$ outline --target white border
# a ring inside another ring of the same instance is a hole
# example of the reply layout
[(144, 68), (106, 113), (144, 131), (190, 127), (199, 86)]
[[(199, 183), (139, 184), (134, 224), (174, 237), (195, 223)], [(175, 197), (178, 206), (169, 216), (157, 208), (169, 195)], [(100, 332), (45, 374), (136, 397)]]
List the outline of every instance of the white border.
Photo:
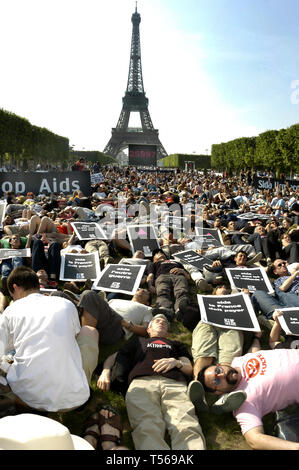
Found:
[(58, 289), (52, 289), (48, 288), (50, 289), (44, 288), (40, 288), (40, 293), (45, 294), (53, 292), (58, 292)]
[[(224, 243), (222, 238), (221, 231), (218, 229), (212, 228), (208, 228), (195, 226), (195, 232), (196, 236), (201, 237), (203, 237), (207, 232), (211, 232), (212, 237), (219, 243), (220, 243), (220, 246), (224, 246)], [(219, 238), (219, 240), (213, 236), (213, 230), (214, 232), (216, 231)], [(217, 248), (217, 247), (218, 246), (214, 247)]]
[[(5, 259), (9, 259), (17, 257), (23, 257), (21, 258), (31, 257), (31, 252), (30, 248), (22, 248), (18, 249), (6, 248), (1, 248), (0, 251), (0, 261), (4, 260)], [(11, 252), (12, 252), (11, 254), (12, 256), (8, 256), (2, 257), (1, 254), (6, 251)], [(20, 255), (16, 253), (17, 251), (21, 251), (24, 253)], [(13, 257), (14, 251), (15, 253), (15, 255)]]
[[(289, 328), (284, 318), (284, 316), (279, 316), (278, 319), (281, 326), (284, 331), (287, 335), (296, 336), (298, 336), (299, 338), (299, 333), (297, 334), (293, 333)], [(287, 312), (294, 311), (294, 310), (299, 313), (299, 307), (289, 307), (287, 308), (277, 309), (282, 312)]]
[[(236, 286), (235, 287), (234, 281), (233, 279), (230, 271), (234, 270), (245, 271), (259, 271), (261, 274), (268, 290), (269, 291), (265, 291), (270, 294), (274, 293), (274, 290), (272, 285), (264, 268), (263, 267), (251, 268), (247, 267), (245, 268), (241, 268), (235, 267), (237, 268), (225, 268), (226, 273), (232, 288), (242, 289)], [(251, 292), (249, 293), (254, 293), (255, 291)]]
[[(188, 250), (184, 251), (181, 251), (173, 254), (172, 256), (176, 259), (177, 255), (190, 253), (193, 253), (200, 257), (205, 259), (207, 262), (206, 261), (206, 265), (209, 261), (212, 265), (213, 261), (206, 256), (198, 253), (194, 250)], [(191, 263), (193, 262), (189, 262), (186, 260), (182, 259), (178, 257), (177, 260), (178, 261), (182, 264), (186, 264), (191, 266), (197, 269), (199, 269), (198, 266), (194, 266), (196, 265)]]
[(92, 257), (94, 258), (94, 262), (96, 273), (96, 278), (92, 278), (91, 280), (95, 280), (99, 275), (100, 271), (101, 273), (98, 252), (92, 252), (90, 253), (83, 253), (85, 254), (77, 253), (67, 253), (61, 254), (61, 262), (59, 280), (66, 281), (74, 281), (78, 282), (85, 281), (89, 278), (79, 278), (81, 279), (67, 278), (63, 277), (65, 268), (65, 260), (66, 256), (71, 257)]
[[(94, 282), (92, 289), (105, 291), (110, 292), (114, 292), (123, 293), (131, 295), (134, 295), (137, 291), (141, 282), (143, 274), (145, 270), (146, 266), (123, 265), (115, 264), (108, 264), (103, 270), (98, 277)], [(103, 287), (99, 286), (99, 283), (101, 279), (105, 274), (111, 267), (116, 268), (122, 267), (123, 268), (127, 268), (130, 270), (133, 267), (132, 271), (138, 271), (132, 291), (116, 289), (112, 288)]]
[[(107, 236), (101, 226), (96, 222), (91, 222), (85, 221), (87, 222), (82, 221), (78, 221), (76, 222), (71, 222), (71, 226), (72, 226), (79, 240), (107, 240)], [(77, 225), (83, 225), (81, 224), (88, 225), (95, 225), (96, 227), (102, 235), (102, 237), (90, 238), (85, 238), (81, 236), (77, 228)]]
[[(249, 295), (242, 293), (236, 293), (238, 294), (233, 294), (221, 296), (209, 295), (203, 295), (197, 294), (198, 302), (200, 310), (201, 318), (201, 322), (208, 324), (218, 327), (222, 329), (234, 329), (232, 330), (259, 332), (261, 331), (256, 315), (250, 300)], [(238, 326), (238, 327), (231, 326), (227, 326), (208, 321), (206, 313), (205, 306), (203, 301), (203, 297), (206, 298), (212, 298), (214, 302), (216, 297), (223, 300), (235, 297), (239, 297), (240, 295), (244, 300), (246, 308), (247, 306), (248, 313), (253, 324), (253, 328), (246, 328)]]
[[(1, 206), (0, 217), (0, 228), (2, 231), (3, 227), (3, 221), (6, 215), (7, 215), (6, 212), (7, 201), (0, 201)], [(3, 205), (3, 210), (2, 208)]]
[[(147, 227), (145, 228), (151, 227), (155, 236), (155, 239), (157, 243), (157, 248), (160, 248), (160, 244), (158, 239), (158, 235), (156, 231), (156, 229), (153, 224), (140, 224), (142, 225), (136, 224), (138, 225), (131, 225), (127, 226), (127, 232), (133, 255), (136, 251), (134, 248), (133, 241), (129, 228), (131, 229), (138, 228)], [(151, 257), (152, 255), (152, 254), (150, 255), (145, 255), (145, 257)], [(145, 238), (144, 240), (146, 240)]]

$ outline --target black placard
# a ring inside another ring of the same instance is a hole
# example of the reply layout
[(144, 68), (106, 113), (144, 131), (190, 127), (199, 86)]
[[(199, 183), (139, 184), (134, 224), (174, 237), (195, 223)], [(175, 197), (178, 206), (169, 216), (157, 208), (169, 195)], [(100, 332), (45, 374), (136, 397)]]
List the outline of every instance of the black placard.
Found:
[(279, 316), (278, 318), (282, 328), (286, 333), (288, 335), (290, 335), (299, 336), (299, 307), (295, 308), (294, 307), (292, 308), (288, 308), (280, 309), (281, 312), (283, 312), (283, 316)]
[(127, 232), (131, 245), (133, 254), (138, 250), (142, 250), (146, 257), (151, 257), (154, 250), (160, 248), (158, 240), (157, 234), (153, 225), (127, 225)]
[(195, 267), (200, 271), (202, 271), (204, 265), (208, 265), (211, 266), (213, 262), (213, 261), (206, 257), (199, 254), (192, 250), (188, 250), (176, 253), (172, 256), (176, 259), (183, 264), (189, 264)]
[(263, 190), (268, 189), (272, 190), (276, 188), (279, 184), (280, 185), (282, 191), (285, 187), (285, 183), (287, 182), (289, 187), (295, 192), (299, 185), (299, 180), (285, 180), (285, 181), (278, 179), (265, 177), (261, 177), (254, 175), (253, 180), (253, 185), (256, 189)]
[(260, 332), (260, 328), (253, 308), (248, 295), (242, 293), (236, 294), (222, 296), (210, 295), (205, 296), (201, 295), (198, 295), (198, 299), (201, 315), (201, 321), (225, 329), (231, 329)]
[(226, 268), (226, 272), (232, 288), (235, 287), (239, 289), (247, 289), (251, 294), (257, 290), (261, 290), (269, 293), (273, 293), (274, 291), (271, 283), (264, 268)]
[(83, 222), (72, 222), (71, 224), (74, 229), (75, 232), (79, 239), (80, 240), (100, 240), (107, 239), (106, 233), (105, 232), (99, 224), (95, 222), (85, 222), (81, 221)]
[(194, 240), (201, 245), (201, 248), (204, 249), (214, 247), (218, 247), (223, 245), (223, 243), (220, 230), (216, 229), (212, 229), (200, 227), (195, 227), (195, 229), (196, 235)]
[(138, 288), (140, 284), (146, 266), (118, 265), (108, 264), (100, 274), (100, 275), (94, 283), (93, 286), (94, 289), (112, 292), (116, 292), (134, 295)]
[(66, 253), (61, 255), (60, 280), (69, 281), (80, 281), (93, 280), (97, 279), (100, 273), (100, 268), (98, 252), (87, 253), (89, 254), (71, 253)]

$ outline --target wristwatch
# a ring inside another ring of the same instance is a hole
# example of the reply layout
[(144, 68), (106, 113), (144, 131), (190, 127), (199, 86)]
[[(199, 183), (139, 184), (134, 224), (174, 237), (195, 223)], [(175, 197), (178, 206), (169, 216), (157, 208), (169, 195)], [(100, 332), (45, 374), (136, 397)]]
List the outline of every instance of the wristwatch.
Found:
[(181, 360), (177, 361), (179, 362), (179, 366), (176, 367), (179, 369), (181, 369), (183, 366), (184, 365), (182, 361)]
[(129, 323), (129, 328), (130, 332), (133, 326), (134, 328), (134, 324), (131, 320)]

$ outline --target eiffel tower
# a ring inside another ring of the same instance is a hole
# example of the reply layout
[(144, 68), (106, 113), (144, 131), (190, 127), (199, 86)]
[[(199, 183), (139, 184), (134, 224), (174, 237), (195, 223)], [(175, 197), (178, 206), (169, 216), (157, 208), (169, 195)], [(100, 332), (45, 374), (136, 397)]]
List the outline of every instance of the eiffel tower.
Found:
[[(159, 131), (154, 128), (148, 109), (148, 99), (145, 93), (143, 83), (141, 59), (141, 51), (139, 26), (141, 21), (141, 17), (137, 10), (137, 1), (136, 8), (131, 19), (133, 26), (128, 80), (126, 92), (122, 100), (123, 105), (119, 119), (116, 128), (112, 128), (112, 135), (104, 150), (104, 153), (117, 158), (118, 153), (130, 144), (147, 145), (152, 145), (156, 146), (158, 160), (166, 156), (167, 153), (159, 139)], [(134, 128), (128, 127), (131, 112), (139, 112), (142, 127)]]

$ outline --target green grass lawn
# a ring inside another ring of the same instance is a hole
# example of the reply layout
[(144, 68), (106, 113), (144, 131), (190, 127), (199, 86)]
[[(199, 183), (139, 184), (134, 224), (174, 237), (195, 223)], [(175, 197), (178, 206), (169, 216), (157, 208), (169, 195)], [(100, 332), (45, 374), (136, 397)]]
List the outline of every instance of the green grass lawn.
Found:
[[(84, 422), (95, 410), (99, 403), (109, 403), (119, 410), (124, 424), (123, 443), (130, 449), (134, 449), (130, 431), (130, 427), (126, 411), (125, 403), (122, 395), (113, 391), (105, 392), (100, 391), (96, 386), (96, 377), (92, 382), (92, 386), (93, 394), (90, 402), (83, 411), (76, 411), (65, 413), (52, 413), (48, 416), (58, 420), (67, 426), (73, 434), (83, 435), (84, 429)], [(248, 450), (249, 448), (240, 431), (239, 426), (231, 414), (226, 414), (218, 416), (211, 413), (200, 413), (198, 417), (206, 439), (207, 450)], [(184, 343), (190, 351), (192, 335), (190, 331), (183, 327), (181, 323), (175, 321), (171, 326), (170, 339), (175, 339)], [(264, 420), (265, 432), (270, 434), (273, 422), (273, 416), (269, 415)], [(102, 348), (100, 354), (100, 360), (102, 360), (115, 350), (115, 346)], [(268, 341), (268, 330), (266, 328), (262, 340), (262, 347), (269, 350)], [(207, 393), (207, 401), (211, 404), (214, 400), (212, 396)]]
[[(96, 385), (96, 375), (92, 381), (91, 387), (92, 391), (91, 399), (81, 412), (77, 410), (65, 413), (49, 413), (48, 416), (62, 423), (67, 426), (72, 434), (83, 436), (85, 427), (84, 424), (86, 420), (96, 409), (102, 403), (108, 403), (112, 405), (119, 411), (124, 425), (123, 442), (129, 449), (134, 449), (130, 431), (130, 426), (126, 411), (125, 402), (122, 395), (113, 391), (105, 392), (100, 391)], [(237, 423), (231, 414), (227, 414), (218, 416), (211, 413), (202, 413), (197, 416), (205, 437), (208, 450), (248, 450), (249, 448), (244, 439)], [(184, 327), (181, 323), (175, 321), (171, 324), (170, 333), (170, 339), (174, 339), (182, 342), (189, 350), (191, 355), (192, 333)], [(102, 363), (111, 354), (118, 350), (122, 343), (122, 341), (111, 347), (105, 346), (100, 346), (99, 362)], [(273, 419), (273, 415), (268, 415), (264, 420), (265, 432), (271, 434)], [(190, 281), (190, 298), (192, 303), (197, 303), (197, 291), (194, 283)], [(262, 340), (262, 349), (269, 349), (268, 340), (269, 330), (263, 327), (264, 333)], [(207, 394), (207, 400), (209, 404), (214, 401), (213, 397)], [(245, 352), (250, 344), (246, 344), (246, 334), (245, 337)]]

